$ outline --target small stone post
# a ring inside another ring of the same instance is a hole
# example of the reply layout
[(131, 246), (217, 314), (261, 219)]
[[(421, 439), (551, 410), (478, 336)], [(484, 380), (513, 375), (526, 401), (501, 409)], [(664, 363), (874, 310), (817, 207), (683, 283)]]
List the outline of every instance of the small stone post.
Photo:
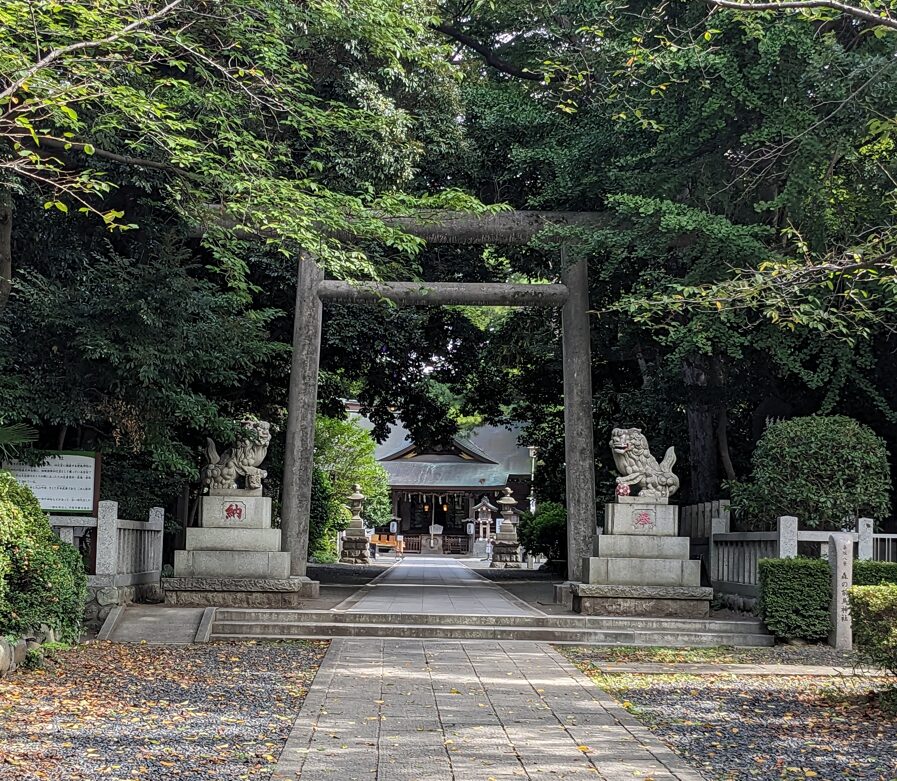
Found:
[(152, 507), (149, 511), (149, 524), (151, 528), (159, 529), (160, 534), (151, 535), (151, 549), (149, 552), (149, 567), (151, 571), (162, 570), (163, 550), (164, 526), (165, 510), (161, 507)]
[(710, 536), (708, 540), (708, 568), (710, 573), (711, 581), (723, 580), (720, 571), (720, 563), (718, 560), (714, 538), (715, 535), (728, 533), (730, 529), (730, 524), (728, 516), (723, 517), (715, 517), (711, 519), (711, 523)]
[(365, 530), (365, 526), (361, 514), (365, 497), (361, 492), (359, 484), (353, 484), (353, 493), (347, 497), (352, 515), (343, 543), (340, 563), (369, 564), (369, 542)]
[(517, 535), (516, 522), (514, 515), (514, 507), (518, 502), (513, 498), (511, 489), (507, 486), (502, 489), (503, 496), (496, 501), (501, 508), (500, 512), (503, 518), (501, 529), (496, 538), (493, 550), (491, 568), (521, 568), (519, 549), (519, 540)]
[(831, 627), (828, 640), (829, 645), (839, 650), (851, 650), (853, 645), (852, 638), (852, 625), (848, 593), (852, 585), (853, 553), (853, 535), (846, 533), (836, 533), (829, 536), (828, 549), (829, 563), (831, 571), (832, 599), (830, 611)]
[(777, 522), (778, 542), (778, 558), (782, 559), (789, 558), (796, 558), (798, 554), (798, 519), (793, 516), (784, 516), (778, 518)]
[(74, 546), (74, 529), (70, 526), (61, 526), (55, 528), (61, 541)]
[(874, 553), (873, 547), (874, 547), (873, 537), (874, 523), (873, 519), (867, 518), (860, 518), (857, 525), (858, 541), (857, 558), (860, 560), (872, 560)]
[(96, 546), (96, 562), (95, 575), (117, 575), (118, 563), (118, 503), (114, 501), (100, 501), (98, 507)]

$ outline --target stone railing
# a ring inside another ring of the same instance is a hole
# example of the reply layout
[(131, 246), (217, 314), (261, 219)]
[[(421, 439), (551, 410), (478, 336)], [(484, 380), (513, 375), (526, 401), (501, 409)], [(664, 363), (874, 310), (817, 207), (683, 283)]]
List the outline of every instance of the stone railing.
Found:
[(164, 524), (164, 509), (151, 508), (148, 521), (135, 521), (118, 518), (118, 502), (100, 501), (97, 517), (50, 515), (50, 523), (61, 539), (83, 549), (82, 540), (91, 533), (93, 537), (91, 555), (87, 567), (90, 598), (86, 610), (86, 622), (93, 625), (104, 619), (113, 606), (141, 600), (159, 598)]
[[(759, 596), (758, 561), (764, 558), (791, 558), (799, 554), (817, 556), (824, 558), (828, 556), (828, 542), (832, 532), (822, 531), (798, 530), (798, 519), (792, 516), (778, 518), (776, 532), (729, 532), (729, 518), (715, 518), (712, 522), (712, 532), (708, 544), (707, 563), (714, 589), (719, 593), (738, 595), (754, 600)], [(879, 559), (876, 548), (881, 542), (897, 535), (873, 535), (873, 520), (864, 518), (858, 520), (858, 531), (848, 535), (854, 542), (855, 558), (863, 560)]]

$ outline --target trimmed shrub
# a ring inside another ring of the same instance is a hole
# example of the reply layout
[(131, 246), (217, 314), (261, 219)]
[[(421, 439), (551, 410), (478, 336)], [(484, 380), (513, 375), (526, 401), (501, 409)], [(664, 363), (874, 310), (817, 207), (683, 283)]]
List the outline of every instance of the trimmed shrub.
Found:
[(855, 586), (850, 589), (849, 596), (853, 627), (853, 637), (855, 649), (860, 657), (869, 664), (890, 671), (893, 675), (897, 675), (897, 584), (890, 583), (878, 586)]
[(853, 586), (874, 586), (888, 583), (897, 584), (897, 563), (877, 561), (868, 561), (856, 560), (853, 564)]
[(550, 561), (566, 560), (567, 551), (567, 512), (563, 505), (548, 500), (538, 505), (535, 515), (525, 512), (521, 514), (518, 530), (519, 540), (529, 554), (543, 555)]
[(729, 484), (732, 495), (732, 505), (740, 520), (753, 527), (771, 524), (777, 516), (796, 515), (803, 527), (836, 529), (861, 517), (883, 518), (889, 513), (891, 483), (888, 454), (884, 441), (868, 427), (851, 418), (843, 416), (813, 416), (792, 419), (769, 425), (752, 455), (752, 473), (749, 483), (733, 482)]
[(29, 489), (16, 481), (9, 472), (0, 470), (0, 633), (16, 635), (38, 629), (42, 623), (54, 629), (61, 640), (74, 643), (80, 636), (87, 591), (87, 581), (80, 555), (74, 547), (62, 542), (52, 530), (48, 518)]
[(759, 562), (760, 595), (760, 613), (767, 626), (777, 638), (815, 641), (827, 637), (830, 627), (831, 577), (828, 563), (822, 559), (794, 558), (790, 559), (764, 559)]
[(336, 550), (337, 552), (336, 533), (346, 525), (345, 519), (348, 515), (335, 496), (328, 476), (318, 467), (313, 467), (309, 527), (309, 556), (319, 563), (331, 563), (337, 561)]

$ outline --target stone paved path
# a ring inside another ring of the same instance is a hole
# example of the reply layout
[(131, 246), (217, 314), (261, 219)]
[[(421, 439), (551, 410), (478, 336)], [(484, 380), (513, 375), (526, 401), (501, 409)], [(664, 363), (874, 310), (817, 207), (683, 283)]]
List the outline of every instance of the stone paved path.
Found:
[(304, 704), (274, 774), (273, 780), (327, 781), (503, 781), (521, 779), (698, 781), (702, 778), (549, 646), (535, 643), (511, 643), (346, 638), (334, 640)]
[(532, 608), (494, 583), (487, 580), (457, 560), (436, 558), (416, 557), (406, 559), (393, 566), (371, 584), (362, 589), (352, 602), (349, 612), (461, 615), (537, 615)]

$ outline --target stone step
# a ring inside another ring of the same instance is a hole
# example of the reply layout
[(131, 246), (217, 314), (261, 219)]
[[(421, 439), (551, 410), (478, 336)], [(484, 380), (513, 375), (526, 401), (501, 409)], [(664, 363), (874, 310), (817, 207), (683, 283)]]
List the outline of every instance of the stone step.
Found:
[(216, 620), (220, 621), (276, 623), (321, 623), (447, 625), (466, 625), (516, 627), (540, 627), (556, 629), (593, 629), (620, 631), (648, 631), (729, 634), (766, 634), (765, 626), (758, 620), (730, 620), (597, 616), (474, 615), (342, 612), (303, 610), (222, 608), (217, 609)]
[(759, 647), (773, 645), (773, 638), (767, 634), (745, 633), (730, 633), (573, 629), (546, 627), (518, 627), (446, 624), (346, 623), (264, 622), (244, 622), (214, 620), (210, 640), (281, 639), (348, 637), (424, 638), (428, 639), (509, 641), (513, 640), (604, 645), (686, 647), (745, 646)]

